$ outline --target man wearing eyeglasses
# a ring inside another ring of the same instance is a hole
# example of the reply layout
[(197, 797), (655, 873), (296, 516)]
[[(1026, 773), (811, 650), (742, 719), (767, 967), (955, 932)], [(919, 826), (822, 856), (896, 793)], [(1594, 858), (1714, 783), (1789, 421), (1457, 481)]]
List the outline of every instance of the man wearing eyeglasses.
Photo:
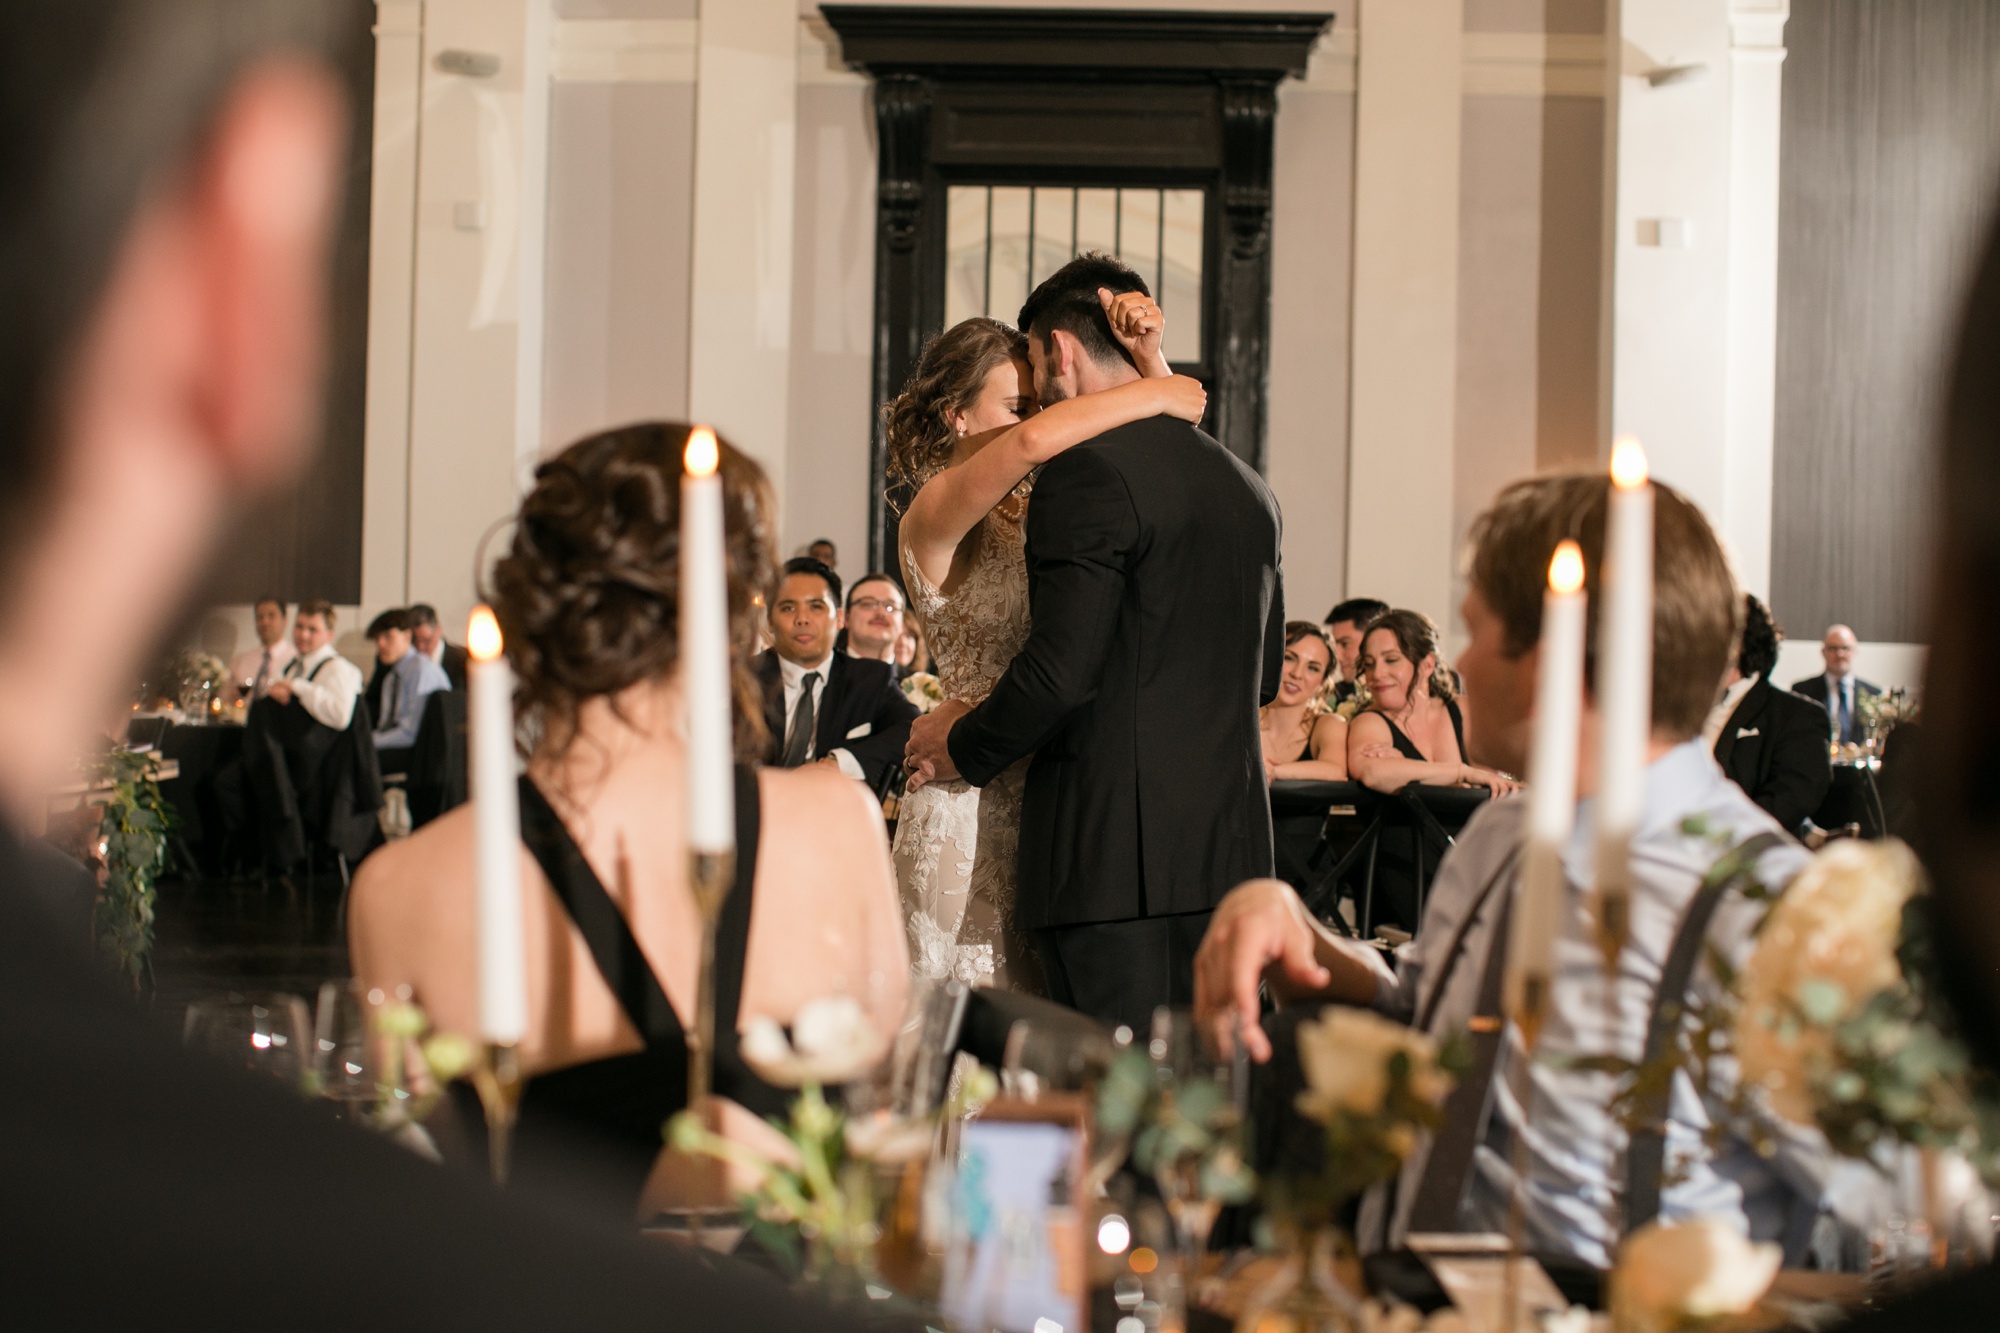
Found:
[(895, 658), (896, 644), (903, 633), (906, 610), (902, 589), (888, 574), (872, 573), (864, 576), (849, 589), (846, 605), (846, 632), (844, 636), (844, 650), (850, 657), (888, 662), (894, 680), (900, 684), (908, 669), (897, 664)]

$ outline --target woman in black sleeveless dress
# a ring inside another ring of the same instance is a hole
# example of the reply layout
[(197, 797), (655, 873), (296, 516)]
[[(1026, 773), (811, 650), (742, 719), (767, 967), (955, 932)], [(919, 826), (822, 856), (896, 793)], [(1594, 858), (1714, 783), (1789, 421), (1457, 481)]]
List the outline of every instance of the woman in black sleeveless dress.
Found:
[[(686, 1105), (686, 1022), (694, 1013), (699, 921), (685, 882), (684, 790), (675, 642), (680, 460), (687, 427), (649, 423), (586, 438), (540, 468), (506, 556), (494, 568), (492, 598), (519, 681), (517, 701), (538, 740), (520, 782), (529, 1026), (520, 1050), (528, 1077), (515, 1143), (512, 1179), (519, 1185), (610, 1204), (639, 1221), (673, 1202), (657, 1172), (665, 1120)], [(756, 1016), (787, 1024), (808, 1000), (842, 993), (860, 1001), (885, 1040), (901, 1016), (908, 970), (901, 916), (880, 817), (860, 787), (829, 768), (736, 773), (737, 880), (723, 910), (718, 944), (716, 1077), (726, 1135), (769, 1147), (775, 1135), (760, 1117), (782, 1113), (790, 1096), (759, 1081), (737, 1050), (738, 1023)], [(476, 919), (470, 807), (461, 807), (368, 858), (354, 880), (350, 936), (356, 976), (373, 986), (409, 985), (439, 1029), (478, 1032)], [(738, 644), (752, 642), (753, 595), (770, 581), (767, 487), (754, 462), (722, 446), (732, 619)], [(739, 659), (738, 700), (757, 698)], [(762, 714), (755, 705), (738, 710), (747, 730)]]
[[(1421, 613), (1398, 609), (1379, 615), (1364, 631), (1359, 661), (1360, 675), (1368, 686), (1371, 703), (1350, 722), (1348, 764), (1351, 778), (1376, 791), (1392, 794), (1411, 784), (1485, 787), (1496, 797), (1516, 791), (1519, 783), (1506, 775), (1465, 761), (1464, 725), (1448, 670), (1442, 667), (1437, 627)], [(1418, 924), (1414, 832), (1401, 827), (1385, 831), (1378, 858), (1375, 921), (1393, 924), (1414, 934)]]

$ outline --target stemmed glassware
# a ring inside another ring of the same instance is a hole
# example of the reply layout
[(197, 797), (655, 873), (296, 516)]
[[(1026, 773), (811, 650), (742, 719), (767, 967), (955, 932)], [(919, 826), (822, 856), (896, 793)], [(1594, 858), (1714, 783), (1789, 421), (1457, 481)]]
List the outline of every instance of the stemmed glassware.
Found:
[(313, 1027), (304, 999), (294, 994), (276, 992), (250, 992), (204, 998), (188, 1004), (183, 1023), (183, 1044), (239, 1066), (280, 1080), (301, 1091), (311, 1091), (315, 1073), (313, 1054)]

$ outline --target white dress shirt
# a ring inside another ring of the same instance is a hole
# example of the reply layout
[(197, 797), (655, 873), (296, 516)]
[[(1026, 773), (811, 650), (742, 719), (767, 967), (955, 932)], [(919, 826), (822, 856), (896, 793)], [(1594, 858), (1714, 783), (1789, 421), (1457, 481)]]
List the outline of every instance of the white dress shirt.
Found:
[(360, 670), (328, 644), (304, 659), (296, 659), (287, 667), (285, 675), (297, 700), (315, 720), (337, 731), (345, 730), (351, 720), (355, 702), (366, 688)]
[[(1524, 1194), (1528, 1247), (1607, 1267), (1617, 1244), (1625, 1183), (1627, 1131), (1608, 1108), (1619, 1085), (1614, 1075), (1575, 1068), (1580, 1058), (1610, 1055), (1639, 1060), (1659, 979), (1683, 914), (1719, 852), (1713, 842), (1683, 832), (1683, 821), (1698, 815), (1733, 844), (1779, 826), (1726, 778), (1701, 741), (1678, 745), (1647, 768), (1640, 825), (1634, 838), (1631, 934), (1609, 993), (1584, 887), (1594, 882), (1592, 801), (1582, 802), (1564, 860), (1570, 890), (1548, 1016), (1534, 1061), (1528, 1061), (1511, 1026), (1495, 1067), (1489, 1127), (1469, 1169), (1461, 1226), (1468, 1231), (1506, 1232), (1512, 1185), (1512, 1135), (1525, 1136), (1527, 1170)], [(1717, 1213), (1766, 1238), (1781, 1232), (1792, 1197), (1823, 1195), (1834, 1163), (1816, 1131), (1777, 1132), (1778, 1154), (1768, 1162), (1734, 1138), (1712, 1153), (1701, 1138), (1718, 1114), (1683, 1071), (1674, 1075), (1666, 1134), (1669, 1181), (1662, 1191), (1661, 1216), (1670, 1220)], [(1521, 839), (1527, 802), (1519, 799), (1490, 803), (1477, 812), (1440, 866), (1417, 939), (1406, 948), (1393, 983), (1379, 984), (1376, 1008), (1410, 1022), (1428, 999), (1460, 921)], [(1433, 1036), (1464, 1031), (1475, 1010), (1502, 892), (1497, 890), (1466, 938), (1431, 1021)], [(1708, 944), (1739, 965), (1747, 958), (1763, 908), (1734, 892), (1724, 898), (1707, 929)], [(1427, 1140), (1406, 1161), (1389, 1237), (1400, 1245), (1429, 1152)], [(1808, 860), (1804, 849), (1788, 838), (1758, 861), (1758, 876), (1773, 889), (1787, 882)], [(1364, 1248), (1379, 1242), (1385, 1191), (1376, 1190), (1361, 1215)], [(1696, 991), (1715, 985), (1705, 966), (1696, 973)]]
[[(816, 666), (800, 666), (779, 655), (786, 734), (778, 738), (777, 751), (782, 754), (804, 685), (804, 676), (816, 672), (820, 678), (815, 686), (814, 705), (815, 734), (818, 728), (820, 710), (823, 706), (834, 655), (830, 654)], [(835, 748), (830, 754), (841, 772), (856, 780), (865, 780), (865, 774), (857, 759), (846, 748)], [(817, 758), (816, 737), (808, 742), (807, 761)]]
[(1756, 684), (1761, 677), (1741, 677), (1727, 688), (1719, 701), (1711, 710), (1703, 726), (1702, 739), (1704, 748), (1713, 752), (1724, 728), (1744, 697)]
[(250, 689), (248, 697), (261, 698), (267, 693), (269, 684), (281, 678), (285, 668), (296, 656), (296, 649), (286, 637), (267, 649), (261, 645), (236, 655), (231, 663), (230, 677), (233, 682)]

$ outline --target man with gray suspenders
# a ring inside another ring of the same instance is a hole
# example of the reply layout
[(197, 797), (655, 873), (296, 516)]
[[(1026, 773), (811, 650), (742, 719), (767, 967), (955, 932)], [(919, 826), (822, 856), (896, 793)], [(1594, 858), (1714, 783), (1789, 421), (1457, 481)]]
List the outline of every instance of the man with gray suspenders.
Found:
[[(1499, 800), (1478, 811), (1441, 865), (1416, 938), (1392, 969), (1372, 947), (1336, 936), (1311, 919), (1288, 885), (1258, 880), (1240, 887), (1219, 907), (1197, 961), (1197, 1014), (1221, 1036), (1239, 1021), (1252, 1058), (1265, 1061), (1296, 1024), (1284, 1014), (1268, 1034), (1259, 1023), (1259, 984), (1282, 1000), (1323, 999), (1370, 1006), (1438, 1036), (1470, 1032), (1476, 1060), (1447, 1105), (1443, 1127), (1408, 1157), (1400, 1177), (1364, 1200), (1359, 1237), (1364, 1250), (1397, 1248), (1411, 1231), (1505, 1231), (1516, 1159), (1527, 1163), (1524, 1196), (1528, 1246), (1541, 1255), (1607, 1268), (1621, 1233), (1653, 1216), (1734, 1215), (1754, 1237), (1784, 1240), (1795, 1258), (1802, 1254), (1826, 1194), (1831, 1157), (1815, 1135), (1780, 1134), (1777, 1155), (1761, 1159), (1746, 1142), (1707, 1147), (1712, 1110), (1685, 1074), (1677, 1075), (1660, 1111), (1664, 1134), (1631, 1136), (1610, 1108), (1618, 1077), (1576, 1065), (1587, 1056), (1641, 1060), (1671, 1029), (1672, 1004), (1714, 981), (1699, 964), (1708, 945), (1740, 963), (1761, 909), (1711, 871), (1724, 847), (1736, 847), (1754, 876), (1775, 888), (1803, 866), (1807, 854), (1722, 773), (1699, 739), (1733, 644), (1740, 599), (1720, 545), (1697, 509), (1664, 485), (1657, 492), (1653, 734), (1634, 844), (1630, 938), (1610, 979), (1593, 938), (1587, 889), (1593, 882), (1594, 705), (1586, 690), (1576, 831), (1563, 856), (1570, 887), (1548, 1020), (1532, 1062), (1497, 1020), (1506, 931), (1526, 817), (1525, 801)], [(1594, 620), (1607, 484), (1601, 474), (1536, 478), (1510, 486), (1476, 524), (1464, 620), (1472, 638), (1457, 665), (1467, 684), (1468, 748), (1479, 763), (1521, 771), (1529, 738), (1546, 570), (1558, 541), (1575, 536), (1583, 548)]]

